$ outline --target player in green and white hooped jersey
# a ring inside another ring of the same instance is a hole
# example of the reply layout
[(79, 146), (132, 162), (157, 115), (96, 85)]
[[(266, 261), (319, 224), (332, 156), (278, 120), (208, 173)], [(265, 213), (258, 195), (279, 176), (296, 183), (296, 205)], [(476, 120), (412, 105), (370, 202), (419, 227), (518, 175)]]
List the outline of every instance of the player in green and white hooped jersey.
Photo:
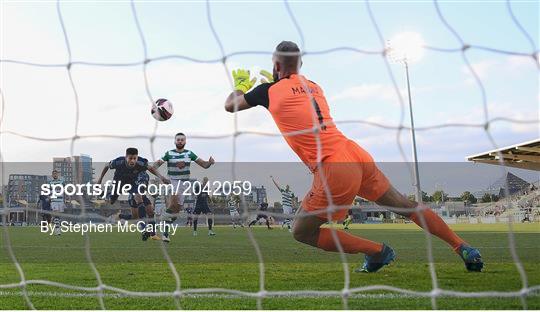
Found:
[[(167, 173), (172, 185), (173, 189), (176, 193), (169, 197), (168, 206), (164, 215), (166, 223), (173, 223), (182, 209), (184, 198), (183, 193), (186, 186), (183, 182), (188, 181), (190, 177), (190, 165), (192, 161), (196, 163), (203, 168), (207, 169), (215, 163), (213, 157), (211, 157), (206, 161), (199, 157), (192, 151), (185, 149), (186, 139), (186, 135), (182, 133), (177, 133), (174, 138), (175, 142), (175, 148), (166, 152), (162, 158), (157, 160), (152, 167), (158, 169), (163, 163), (167, 162)], [(170, 239), (167, 231), (163, 235), (163, 241), (169, 243)]]
[(235, 195), (230, 195), (230, 196), (227, 201), (227, 207), (229, 211), (233, 228), (237, 228), (237, 223), (242, 227), (244, 227), (243, 221), (241, 220), (240, 215), (238, 211), (238, 205), (240, 201), (239, 196)]
[[(62, 194), (55, 197), (51, 197), (51, 209), (54, 216), (53, 220), (54, 226), (54, 235), (61, 235), (60, 226), (60, 219), (57, 213), (63, 213), (65, 209), (65, 198)], [(54, 184), (66, 185), (64, 179), (59, 176), (59, 172), (54, 168), (52, 172), (52, 177), (48, 180), (48, 184), (51, 184), (51, 190)]]
[(293, 213), (293, 202), (294, 194), (290, 189), (289, 185), (288, 185), (284, 188), (281, 187), (275, 180), (272, 176), (270, 176), (275, 186), (277, 187), (281, 194), (282, 199), (282, 203), (283, 212), (286, 216), (284, 222), (282, 223), (282, 227), (286, 225), (290, 233), (291, 231), (292, 233), (291, 224), (291, 219), (290, 215), (294, 214)]

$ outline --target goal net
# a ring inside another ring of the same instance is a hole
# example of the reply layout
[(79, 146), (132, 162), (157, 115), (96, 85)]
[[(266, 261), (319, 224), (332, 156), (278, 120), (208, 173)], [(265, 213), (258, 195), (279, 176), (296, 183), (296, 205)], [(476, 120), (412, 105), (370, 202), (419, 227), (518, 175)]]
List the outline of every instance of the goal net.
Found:
[[(264, 110), (224, 116), (223, 101), (233, 86), (231, 70), (246, 67), (255, 75), (262, 69), (270, 70), (273, 47), (281, 40), (293, 38), (301, 48), (305, 73), (323, 86), (337, 126), (372, 152), (377, 161), (397, 162), (405, 167), (407, 192), (415, 193), (415, 171), (420, 161), (408, 151), (414, 149), (420, 160), (428, 162), (462, 162), (467, 155), (538, 136), (538, 15), (538, 3), (531, 1), (492, 1), (488, 3), (445, 1), (398, 2), (392, 1), (167, 1), (159, 2), (137, 1), (91, 2), (83, 1), (1, 1), (2, 35), (0, 63), (1, 84), (0, 151), (2, 190), (2, 266), (12, 268), (17, 281), (0, 282), (0, 303), (19, 295), (28, 309), (40, 308), (38, 286), (50, 286), (40, 295), (51, 297), (96, 297), (102, 310), (108, 308), (109, 297), (172, 298), (177, 309), (183, 308), (183, 299), (200, 296), (256, 300), (256, 309), (268, 308), (264, 301), (270, 298), (340, 298), (343, 309), (360, 307), (349, 300), (360, 298), (385, 300), (394, 296), (429, 299), (434, 310), (442, 298), (518, 298), (521, 307), (527, 308), (531, 298), (538, 301), (539, 279), (529, 276), (516, 245), (515, 218), (507, 218), (505, 243), (521, 287), (509, 290), (500, 285), (484, 290), (442, 287), (434, 253), (437, 247), (431, 235), (422, 236), (420, 253), (429, 273), (429, 290), (366, 282), (358, 287), (353, 269), (360, 260), (339, 252), (336, 264), (340, 269), (339, 288), (333, 289), (280, 288), (267, 278), (269, 267), (260, 236), (254, 228), (246, 227), (244, 236), (250, 247), (250, 258), (256, 265), (256, 289), (247, 290), (237, 287), (184, 287), (177, 252), (171, 257), (171, 249), (186, 243), (181, 240), (158, 244), (160, 253), (154, 260), (167, 264), (158, 274), (169, 276), (172, 285), (161, 291), (116, 286), (105, 278), (110, 271), (96, 264), (96, 248), (105, 238), (84, 234), (77, 249), (93, 273), (92, 285), (78, 283), (77, 276), (63, 280), (28, 272), (24, 263), (33, 257), (14, 244), (20, 234), (11, 226), (17, 215), (43, 212), (24, 197), (13, 205), (8, 202), (9, 175), (32, 169), (16, 167), (13, 163), (41, 163), (61, 155), (73, 157), (85, 152), (104, 162), (122, 154), (128, 145), (137, 147), (153, 163), (171, 146), (175, 134), (181, 130), (188, 132), (188, 146), (204, 158), (215, 154), (223, 178), (233, 181), (249, 175), (251, 162), (265, 162), (276, 171), (280, 162), (296, 161)], [(79, 214), (51, 213), (83, 223), (91, 220), (108, 221), (107, 216), (81, 197), (74, 196)], [(175, 113), (172, 120), (158, 123), (150, 117), (150, 105), (163, 96), (174, 102)], [(423, 61), (399, 58), (394, 49), (400, 40), (423, 51)], [(250, 222), (256, 213), (242, 195), (238, 209), (242, 218)], [(425, 32), (426, 39), (414, 42), (419, 37), (393, 38), (400, 30)], [(222, 199), (223, 210), (215, 215), (216, 224), (229, 224), (229, 216)], [(277, 209), (267, 212), (278, 221), (292, 216)], [(497, 170), (502, 177), (507, 171), (502, 154)], [(415, 130), (418, 147), (411, 144), (410, 131)], [(327, 212), (347, 208), (330, 205)], [(417, 123), (411, 125), (412, 106)], [(305, 129), (318, 135), (319, 128)], [(528, 246), (534, 255), (539, 249)], [(35, 173), (48, 176), (51, 171)]]

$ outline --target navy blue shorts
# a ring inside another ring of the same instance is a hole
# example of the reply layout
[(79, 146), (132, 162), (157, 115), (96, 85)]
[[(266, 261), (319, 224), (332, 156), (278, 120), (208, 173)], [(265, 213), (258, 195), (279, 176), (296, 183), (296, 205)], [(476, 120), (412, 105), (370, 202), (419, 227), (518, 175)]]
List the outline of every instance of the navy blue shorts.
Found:
[(198, 215), (203, 214), (210, 214), (211, 212), (211, 211), (208, 205), (199, 205), (195, 207), (194, 214)]
[[(130, 207), (134, 208), (138, 208), (138, 206), (135, 199), (135, 194), (130, 194), (128, 198), (128, 203)], [(149, 205), (152, 203), (146, 195), (142, 195), (143, 202), (145, 206)]]

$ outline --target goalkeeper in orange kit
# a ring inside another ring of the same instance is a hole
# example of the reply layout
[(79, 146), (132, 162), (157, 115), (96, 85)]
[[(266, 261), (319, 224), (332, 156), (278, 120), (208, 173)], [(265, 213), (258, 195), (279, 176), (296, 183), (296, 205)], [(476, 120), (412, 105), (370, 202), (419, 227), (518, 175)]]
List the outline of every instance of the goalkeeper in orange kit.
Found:
[[(427, 231), (447, 242), (462, 259), (468, 271), (481, 271), (483, 267), (482, 259), (479, 251), (469, 245), (451, 230), (443, 220), (425, 205), (409, 200), (396, 190), (375, 164), (370, 154), (340, 132), (331, 118), (328, 105), (322, 89), (316, 84), (300, 74), (299, 70), (302, 64), (300, 50), (294, 42), (284, 41), (277, 46), (273, 56), (273, 74), (261, 72), (266, 78), (263, 83), (251, 90), (256, 81), (247, 70), (233, 71), (235, 90), (226, 98), (225, 109), (229, 112), (235, 112), (261, 105), (268, 110), (290, 147), (314, 174), (312, 187), (302, 202), (301, 210), (293, 227), (293, 235), (296, 240), (327, 251), (338, 251), (339, 247), (329, 228), (320, 227), (327, 222), (334, 220), (343, 220), (354, 199), (357, 195), (372, 201), (410, 219)], [(365, 253), (364, 263), (356, 271), (375, 272), (395, 259), (395, 251), (387, 245), (355, 236), (341, 230), (335, 230), (338, 241), (345, 253)]]

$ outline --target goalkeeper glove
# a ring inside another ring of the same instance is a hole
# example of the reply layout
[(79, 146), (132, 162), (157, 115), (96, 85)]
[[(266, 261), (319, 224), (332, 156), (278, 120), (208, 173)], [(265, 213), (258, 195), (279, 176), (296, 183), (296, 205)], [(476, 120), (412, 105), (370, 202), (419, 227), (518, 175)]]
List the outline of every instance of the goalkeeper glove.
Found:
[(250, 71), (248, 70), (239, 69), (235, 71), (233, 69), (232, 73), (234, 84), (234, 89), (237, 90), (241, 91), (244, 93), (246, 93), (252, 88), (256, 81), (256, 77), (250, 80)]
[(260, 81), (262, 83), (270, 83), (274, 82), (274, 80), (273, 75), (269, 72), (265, 70), (261, 70), (260, 73), (261, 75), (265, 77), (266, 78), (261, 78)]

